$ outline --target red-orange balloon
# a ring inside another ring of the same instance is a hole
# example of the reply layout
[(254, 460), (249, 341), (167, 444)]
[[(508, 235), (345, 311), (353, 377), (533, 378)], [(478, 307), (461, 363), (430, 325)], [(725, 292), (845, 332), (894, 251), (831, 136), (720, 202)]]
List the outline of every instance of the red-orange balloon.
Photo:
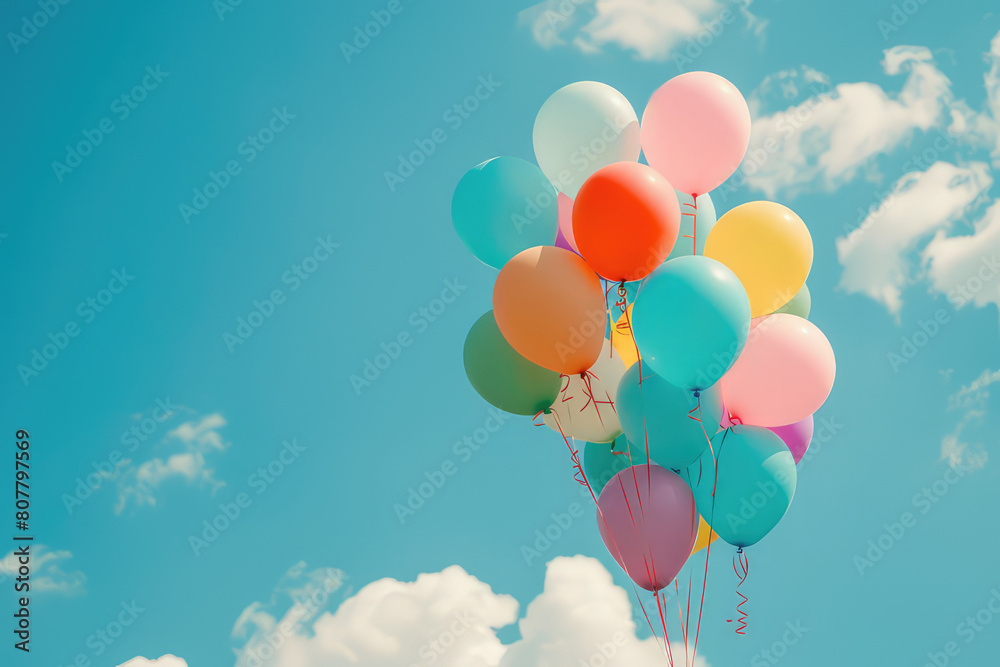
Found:
[(596, 272), (607, 279), (615, 282), (641, 280), (666, 260), (677, 240), (681, 213), (674, 189), (660, 173), (648, 166), (633, 162), (619, 162), (600, 169), (589, 178), (580, 189), (573, 207), (573, 231), (578, 250)]
[(537, 246), (520, 252), (505, 264), (496, 280), (493, 293), (493, 306), (496, 322), (505, 339), (517, 352), (534, 363), (559, 373), (579, 374), (591, 367), (600, 355), (604, 338), (606, 314), (605, 301), (599, 278), (582, 258), (570, 251), (552, 246)]

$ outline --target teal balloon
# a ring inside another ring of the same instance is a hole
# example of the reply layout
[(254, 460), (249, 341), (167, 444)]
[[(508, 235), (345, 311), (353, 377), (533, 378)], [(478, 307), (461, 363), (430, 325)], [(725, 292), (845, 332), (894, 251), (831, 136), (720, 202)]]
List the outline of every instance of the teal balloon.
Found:
[(595, 495), (599, 495), (604, 486), (619, 472), (626, 469), (632, 465), (641, 465), (647, 462), (645, 449), (630, 442), (624, 436), (620, 436), (611, 443), (595, 443), (587, 442), (584, 449), (584, 470), (587, 480)]
[[(633, 442), (648, 444), (650, 458), (661, 466), (673, 469), (682, 469), (696, 460), (708, 446), (708, 439), (717, 432), (723, 413), (722, 391), (716, 386), (700, 391), (700, 397), (693, 392), (674, 386), (643, 366), (640, 385), (640, 363), (635, 363), (627, 371), (618, 384), (615, 407), (625, 435)], [(701, 421), (691, 418), (700, 416), (705, 426), (703, 431)]]
[(761, 427), (736, 425), (717, 434), (711, 441), (717, 462), (718, 484), (715, 484), (715, 469), (711, 450), (706, 450), (698, 460), (682, 472), (682, 476), (691, 486), (699, 513), (723, 540), (735, 546), (746, 547), (755, 544), (772, 530), (785, 514), (794, 495), (796, 484), (796, 471), (793, 456), (780, 437), (768, 429)]
[(680, 205), (681, 217), (677, 240), (671, 252), (666, 261), (683, 256), (688, 256), (692, 254), (703, 255), (705, 243), (708, 234), (717, 222), (717, 215), (714, 205), (708, 193), (697, 196), (697, 207), (692, 206), (695, 202), (691, 195), (675, 191)]
[(646, 278), (636, 298), (632, 317), (635, 340), (644, 362), (667, 382), (683, 389), (704, 390), (716, 383), (733, 364), (745, 345), (750, 328), (750, 306), (747, 294), (735, 274), (722, 263), (704, 256), (682, 256), (664, 263)]
[(467, 376), (471, 384), (482, 397), (497, 408), (517, 415), (534, 415), (552, 405), (559, 393), (562, 381), (558, 373), (537, 365), (521, 356), (502, 336), (491, 310), (481, 316), (468, 333), (463, 352), (464, 363)]
[(811, 296), (807, 285), (803, 285), (799, 291), (790, 301), (774, 313), (785, 313), (795, 315), (807, 320), (811, 309)]
[(502, 268), (507, 261), (520, 252), (531, 247), (555, 244), (558, 227), (557, 191), (535, 164), (513, 157), (497, 157), (480, 164), (467, 172), (457, 186), (452, 199), (452, 217), (455, 228), (461, 240), (478, 259), (495, 268)]

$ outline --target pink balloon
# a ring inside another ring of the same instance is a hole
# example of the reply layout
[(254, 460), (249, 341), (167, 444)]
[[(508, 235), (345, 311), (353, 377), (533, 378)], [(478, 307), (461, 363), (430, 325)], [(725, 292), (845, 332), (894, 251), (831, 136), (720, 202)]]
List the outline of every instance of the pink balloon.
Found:
[(791, 314), (780, 313), (761, 318), (751, 330), (745, 347), (730, 370), (720, 380), (725, 404), (734, 420), (744, 424), (768, 427), (791, 424), (803, 420), (821, 407), (832, 389), (836, 372), (836, 362), (832, 347), (821, 330), (809, 321)]
[(652, 96), (644, 112), (641, 125), (641, 144), (649, 165), (661, 173), (678, 191), (693, 195), (705, 194), (723, 183), (739, 166), (746, 152), (750, 140), (751, 119), (747, 103), (738, 89), (724, 77), (708, 72), (696, 71), (679, 75), (662, 85)]
[(698, 514), (690, 487), (675, 473), (656, 465), (636, 465), (619, 472), (603, 489), (598, 500), (598, 524), (601, 535), (608, 550), (635, 583), (646, 590), (658, 591), (670, 584), (690, 555), (697, 536)]
[(568, 249), (578, 253), (579, 252), (574, 237), (572, 219), (573, 199), (562, 193), (558, 194), (558, 223), (559, 231), (568, 244)]
[(775, 427), (769, 427), (769, 429), (780, 437), (792, 453), (795, 464), (799, 463), (809, 447), (814, 431), (814, 423), (813, 416), (811, 415), (800, 421), (792, 424)]

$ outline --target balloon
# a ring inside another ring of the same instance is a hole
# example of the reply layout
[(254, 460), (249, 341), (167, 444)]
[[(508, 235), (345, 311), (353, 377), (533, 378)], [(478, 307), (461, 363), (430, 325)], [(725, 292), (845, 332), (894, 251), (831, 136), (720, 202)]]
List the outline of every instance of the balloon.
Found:
[(800, 421), (789, 425), (768, 428), (781, 438), (792, 454), (795, 463), (798, 464), (802, 459), (808, 448), (812, 438), (814, 430), (814, 423), (813, 416), (811, 415)]
[(648, 166), (632, 162), (620, 162), (603, 168), (590, 177), (580, 190), (573, 204), (573, 231), (576, 245), (581, 254), (599, 275), (614, 282), (639, 280), (645, 277), (668, 257), (677, 239), (680, 222), (680, 211), (675, 192), (668, 181)]
[(634, 341), (631, 325), (632, 317), (633, 305), (628, 305), (625, 312), (620, 315), (613, 325), (609, 334), (611, 342), (627, 367), (631, 366), (639, 360), (640, 356)]
[(560, 229), (558, 230), (554, 246), (560, 248), (575, 252), (575, 250), (565, 237)]
[(495, 322), (493, 311), (488, 311), (471, 328), (466, 338), (463, 355), (466, 373), (471, 384), (482, 397), (497, 408), (514, 414), (525, 415), (534, 415), (548, 407), (557, 398), (562, 382), (558, 373), (541, 367), (527, 360), (515, 351), (503, 337)]
[(692, 549), (692, 555), (705, 548), (719, 537), (717, 533), (713, 531), (703, 517), (699, 516), (699, 523), (696, 541)]
[(497, 157), (482, 163), (466, 173), (457, 186), (452, 201), (452, 217), (455, 228), (461, 240), (478, 259), (495, 268), (499, 268), (519, 252), (534, 246), (553, 244), (559, 224), (555, 190), (538, 167), (524, 160), (513, 157)]
[(641, 129), (641, 144), (648, 163), (667, 178), (675, 188), (691, 195), (707, 193), (723, 183), (739, 167), (749, 144), (751, 120), (747, 103), (738, 89), (726, 79), (713, 73), (696, 71), (682, 74), (668, 81), (654, 92), (643, 114)]
[(622, 434), (612, 443), (586, 443), (584, 450), (584, 469), (588, 483), (594, 494), (599, 495), (606, 484), (619, 472), (633, 465), (645, 464), (647, 461), (644, 449), (629, 442)]
[(666, 587), (674, 578), (688, 558), (695, 542), (698, 523), (695, 503), (690, 489), (678, 475), (657, 465), (635, 465), (616, 474), (603, 490), (598, 500), (598, 526), (605, 544), (611, 554), (636, 584), (647, 590), (658, 591)]
[(811, 236), (803, 221), (790, 209), (774, 202), (756, 201), (738, 206), (722, 216), (709, 234), (705, 246), (705, 255), (721, 262), (730, 268), (741, 281), (750, 300), (752, 318), (772, 313), (792, 299), (803, 286), (811, 268), (813, 253)]
[(807, 319), (811, 309), (811, 296), (807, 285), (804, 284), (797, 294), (787, 303), (774, 313), (786, 313)]
[(558, 196), (558, 223), (559, 231), (568, 244), (570, 249), (577, 253), (578, 250), (573, 232), (572, 220), (573, 200), (561, 192)]
[[(667, 259), (694, 254), (703, 255), (707, 236), (716, 223), (716, 213), (714, 204), (708, 194), (700, 194), (696, 200), (689, 195), (677, 191), (681, 214), (681, 219), (678, 239)], [(697, 208), (693, 206), (696, 202)]]
[(494, 285), (493, 306), (497, 324), (505, 339), (525, 358), (543, 367), (562, 373), (578, 375), (592, 366), (599, 356), (604, 339), (606, 312), (604, 295), (598, 277), (581, 257), (569, 251), (551, 246), (540, 246), (523, 251), (510, 260), (500, 272)]
[(703, 256), (686, 256), (671, 260), (655, 271), (644, 282), (636, 299), (633, 314), (633, 333), (644, 361), (667, 382), (683, 389), (703, 390), (711, 386), (728, 370), (743, 348), (749, 331), (750, 309), (746, 294), (735, 275), (722, 264)]
[(736, 422), (760, 426), (780, 426), (800, 421), (818, 410), (828, 397), (835, 379), (836, 363), (832, 347), (820, 329), (807, 320), (790, 314), (774, 314), (761, 319), (752, 330), (745, 348), (733, 366), (720, 381), (726, 406)]
[[(649, 455), (653, 462), (665, 467), (675, 469), (683, 468), (695, 461), (707, 447), (709, 438), (717, 432), (723, 409), (720, 390), (715, 385), (702, 391), (699, 398), (694, 396), (693, 392), (678, 388), (646, 368), (642, 368), (640, 381), (640, 364), (635, 364), (627, 370), (618, 385), (616, 409), (627, 439), (644, 446), (648, 443)], [(696, 419), (691, 416), (703, 418), (705, 427)]]
[(564, 376), (563, 388), (543, 417), (544, 424), (565, 436), (598, 443), (610, 443), (623, 433), (615, 405), (615, 390), (626, 369), (624, 364), (609, 341), (605, 340), (599, 358), (585, 374)]
[(562, 192), (574, 199), (585, 180), (602, 167), (621, 161), (636, 161), (640, 153), (640, 133), (637, 115), (627, 99), (619, 92), (606, 84), (590, 81), (581, 81), (563, 87), (550, 96), (542, 106), (535, 120), (533, 131), (533, 142), (536, 160), (547, 177)]
[(712, 441), (718, 473), (718, 484), (715, 483), (716, 464), (713, 464), (712, 450), (707, 449), (700, 458), (682, 473), (682, 477), (690, 484), (700, 513), (723, 540), (735, 546), (746, 547), (754, 544), (764, 537), (783, 517), (794, 495), (796, 483), (796, 469), (791, 453), (778, 436), (765, 428), (738, 425), (717, 434)]

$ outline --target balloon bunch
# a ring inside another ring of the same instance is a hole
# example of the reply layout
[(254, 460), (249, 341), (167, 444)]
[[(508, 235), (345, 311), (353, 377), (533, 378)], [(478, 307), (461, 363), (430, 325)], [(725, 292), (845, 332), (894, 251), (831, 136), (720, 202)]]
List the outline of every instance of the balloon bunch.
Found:
[[(578, 478), (595, 496), (599, 531), (609, 551), (636, 585), (660, 595), (692, 555), (718, 537), (739, 548), (733, 564), (743, 581), (749, 569), (743, 549), (761, 540), (785, 516), (796, 487), (796, 468), (812, 436), (812, 416), (831, 392), (835, 373), (834, 353), (823, 333), (807, 319), (811, 303), (805, 283), (814, 257), (809, 229), (793, 211), (775, 202), (757, 201), (738, 206), (717, 219), (709, 193), (737, 170), (749, 143), (751, 120), (745, 98), (730, 81), (709, 72), (690, 72), (671, 79), (653, 93), (640, 122), (625, 96), (603, 83), (577, 82), (558, 90), (543, 104), (534, 124), (533, 140), (537, 165), (514, 157), (496, 157), (470, 170), (457, 185), (451, 208), (458, 235), (478, 259), (500, 270), (493, 291), (493, 309), (475, 322), (465, 342), (464, 359), (469, 381), (484, 399), (503, 410), (540, 419), (566, 439)], [(573, 443), (586, 441), (583, 463)]]

